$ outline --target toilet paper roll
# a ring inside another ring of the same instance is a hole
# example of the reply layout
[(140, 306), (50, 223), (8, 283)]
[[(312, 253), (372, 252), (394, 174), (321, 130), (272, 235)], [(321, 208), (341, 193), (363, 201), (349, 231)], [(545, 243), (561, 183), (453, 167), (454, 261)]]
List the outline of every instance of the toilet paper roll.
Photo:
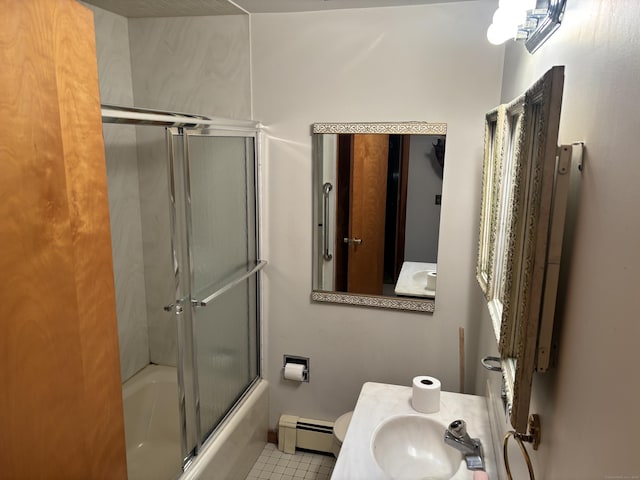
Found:
[(439, 411), (440, 407), (440, 396), (441, 384), (439, 380), (433, 377), (427, 376), (418, 376), (413, 378), (412, 387), (412, 407), (417, 411), (423, 413), (434, 413)]
[(425, 287), (429, 290), (435, 290), (436, 288), (437, 272), (433, 271), (431, 271), (427, 273), (427, 287)]
[(286, 363), (284, 369), (284, 378), (290, 380), (297, 381), (301, 382), (304, 381), (304, 364)]

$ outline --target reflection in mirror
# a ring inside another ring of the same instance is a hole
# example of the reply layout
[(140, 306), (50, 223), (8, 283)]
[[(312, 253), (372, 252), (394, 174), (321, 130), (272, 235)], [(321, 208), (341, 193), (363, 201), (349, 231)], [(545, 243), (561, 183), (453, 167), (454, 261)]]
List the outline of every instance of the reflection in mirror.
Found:
[(427, 311), (433, 311), (437, 276), (437, 256), (446, 134), (446, 125), (411, 122), (388, 124), (314, 124), (314, 201), (314, 274), (312, 299), (316, 300)]

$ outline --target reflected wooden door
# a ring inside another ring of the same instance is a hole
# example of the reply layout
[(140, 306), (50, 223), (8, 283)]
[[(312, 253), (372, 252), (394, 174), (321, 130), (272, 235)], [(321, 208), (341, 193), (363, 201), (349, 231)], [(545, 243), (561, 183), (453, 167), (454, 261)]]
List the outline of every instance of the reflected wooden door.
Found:
[(349, 224), (349, 235), (346, 240), (348, 248), (348, 280), (347, 291), (353, 293), (382, 295), (384, 258), (385, 218), (389, 139), (389, 135), (373, 134), (352, 135), (351, 162), (351, 190)]

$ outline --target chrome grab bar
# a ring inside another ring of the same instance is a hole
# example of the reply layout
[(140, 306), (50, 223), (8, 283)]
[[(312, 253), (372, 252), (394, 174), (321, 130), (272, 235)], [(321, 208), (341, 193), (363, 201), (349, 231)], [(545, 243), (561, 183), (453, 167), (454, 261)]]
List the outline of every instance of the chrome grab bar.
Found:
[(324, 251), (323, 256), (324, 260), (329, 261), (332, 259), (332, 255), (329, 251), (329, 245), (330, 241), (329, 236), (329, 230), (328, 226), (329, 220), (329, 193), (333, 188), (331, 183), (327, 182), (323, 186), (324, 207), (323, 216), (323, 222), (322, 226), (323, 230), (323, 235)]
[(246, 279), (255, 273), (259, 271), (267, 264), (267, 260), (260, 260), (254, 268), (229, 282), (204, 299), (199, 301), (193, 299), (192, 304), (197, 307), (203, 307), (207, 306), (210, 302), (219, 296), (226, 292)]
[(490, 371), (502, 372), (501, 358), (494, 356), (486, 356), (481, 359), (481, 363), (484, 368)]

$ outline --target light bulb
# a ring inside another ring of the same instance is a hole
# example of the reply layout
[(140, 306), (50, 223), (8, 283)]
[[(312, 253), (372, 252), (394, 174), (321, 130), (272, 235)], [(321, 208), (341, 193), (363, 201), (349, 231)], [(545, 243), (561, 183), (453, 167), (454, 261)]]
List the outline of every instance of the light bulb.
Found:
[(503, 43), (510, 38), (514, 38), (514, 30), (503, 25), (491, 24), (487, 31), (487, 38), (489, 42), (495, 45), (499, 45)]

